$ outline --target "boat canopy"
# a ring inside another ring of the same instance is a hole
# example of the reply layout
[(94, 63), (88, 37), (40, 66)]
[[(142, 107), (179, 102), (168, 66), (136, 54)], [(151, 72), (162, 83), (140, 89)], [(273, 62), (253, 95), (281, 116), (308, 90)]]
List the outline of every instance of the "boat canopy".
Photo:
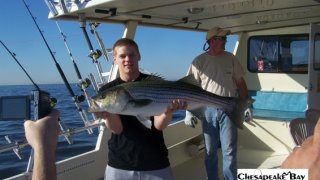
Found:
[(305, 25), (312, 23), (319, 23), (320, 19), (320, 0), (163, 0), (159, 1), (151, 0), (61, 0), (45, 0), (51, 11), (49, 15), (49, 19), (77, 20), (81, 17), (85, 17), (86, 20), (96, 22), (105, 22), (124, 23), (130, 20), (139, 22), (140, 25), (180, 29), (186, 29), (200, 31), (206, 31), (211, 28), (217, 26), (223, 28), (230, 29), (232, 33), (243, 32), (247, 32), (266, 29)]

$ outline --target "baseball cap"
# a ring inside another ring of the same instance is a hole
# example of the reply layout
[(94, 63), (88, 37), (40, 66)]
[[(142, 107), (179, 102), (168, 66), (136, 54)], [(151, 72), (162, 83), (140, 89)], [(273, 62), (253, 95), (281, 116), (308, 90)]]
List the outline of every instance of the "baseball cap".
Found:
[(207, 40), (208, 40), (215, 36), (225, 36), (230, 34), (230, 30), (223, 30), (223, 29), (219, 27), (215, 27), (211, 29), (207, 32), (206, 39)]

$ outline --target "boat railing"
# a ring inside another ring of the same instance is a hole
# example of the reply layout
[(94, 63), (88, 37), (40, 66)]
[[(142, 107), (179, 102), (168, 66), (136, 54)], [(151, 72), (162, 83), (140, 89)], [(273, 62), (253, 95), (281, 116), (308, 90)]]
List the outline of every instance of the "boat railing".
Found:
[[(25, 147), (29, 145), (27, 141), (25, 140), (12, 140), (10, 136), (6, 135), (5, 138), (7, 140), (8, 144), (0, 145), (0, 153), (1, 153), (13, 150), (20, 160), (21, 158), (22, 160), (21, 150)], [(103, 122), (100, 118), (99, 120), (90, 121), (85, 124), (85, 126), (76, 128), (70, 128), (66, 129), (63, 131), (61, 131), (59, 135), (62, 136), (69, 136), (80, 133), (89, 129), (91, 129), (103, 126), (105, 125), (104, 120)]]

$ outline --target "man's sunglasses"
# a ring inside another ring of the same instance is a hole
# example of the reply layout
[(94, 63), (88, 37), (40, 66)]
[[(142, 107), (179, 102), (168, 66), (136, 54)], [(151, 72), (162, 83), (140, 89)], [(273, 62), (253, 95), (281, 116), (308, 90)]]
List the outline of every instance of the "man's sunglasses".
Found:
[(225, 36), (214, 36), (213, 39), (218, 40), (226, 41), (227, 39), (227, 37)]

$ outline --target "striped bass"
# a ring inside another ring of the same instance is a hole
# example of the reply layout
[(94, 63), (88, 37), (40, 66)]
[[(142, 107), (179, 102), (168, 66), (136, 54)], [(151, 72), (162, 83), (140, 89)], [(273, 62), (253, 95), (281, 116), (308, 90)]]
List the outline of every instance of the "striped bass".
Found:
[[(238, 127), (242, 129), (242, 124), (244, 120), (244, 111), (251, 105), (252, 101), (249, 99), (219, 96), (204, 90), (195, 83), (194, 76), (190, 75), (177, 81), (168, 81), (155, 76), (151, 76), (143, 80), (134, 82), (129, 82), (114, 86), (107, 89), (92, 98), (88, 112), (101, 112), (106, 111), (110, 113), (136, 116), (140, 121), (146, 125), (144, 121), (148, 120), (150, 116), (159, 115), (166, 111), (166, 110), (171, 104), (174, 99), (180, 99), (187, 102), (187, 110), (194, 113), (198, 119), (203, 119), (203, 114), (195, 113), (208, 106), (210, 106), (218, 108), (226, 112), (229, 117), (235, 122)], [(150, 124), (148, 126), (150, 129)]]

